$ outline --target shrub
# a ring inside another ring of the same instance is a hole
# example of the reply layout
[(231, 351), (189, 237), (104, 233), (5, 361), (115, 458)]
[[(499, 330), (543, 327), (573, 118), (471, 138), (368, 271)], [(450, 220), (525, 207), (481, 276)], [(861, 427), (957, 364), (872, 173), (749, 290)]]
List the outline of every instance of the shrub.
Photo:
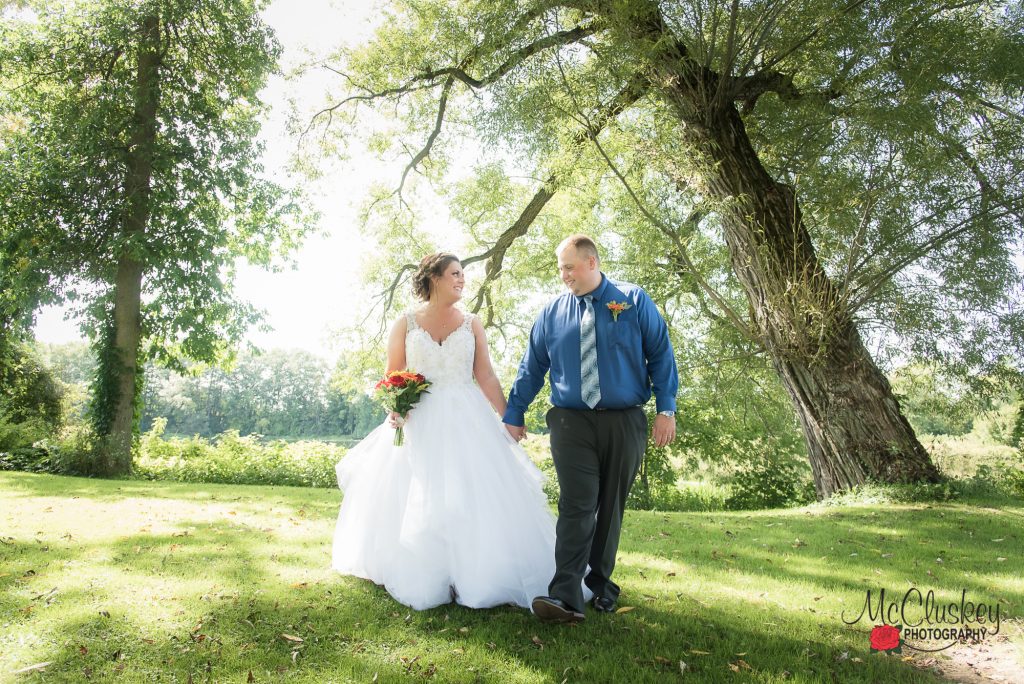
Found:
[(684, 496), (677, 486), (678, 475), (671, 462), (669, 449), (655, 447), (653, 441), (649, 441), (640, 469), (626, 502), (626, 508), (641, 510), (680, 510)]
[(50, 432), (50, 427), (42, 418), (34, 417), (15, 422), (9, 415), (0, 412), (0, 452), (7, 452), (30, 447), (35, 443), (45, 438)]
[(1017, 407), (1016, 415), (1010, 437), (1010, 445), (1019, 449), (1024, 449), (1024, 400)]
[(788, 507), (808, 503), (814, 500), (813, 486), (808, 487), (805, 469), (792, 455), (782, 452), (770, 441), (753, 443), (754, 453), (753, 458), (735, 474), (731, 482), (732, 490), (725, 503), (729, 510), (745, 510)]
[(258, 435), (241, 436), (236, 430), (227, 431), (208, 441), (200, 437), (163, 439), (166, 419), (154, 419), (153, 428), (142, 436), (139, 455), (134, 466), (135, 476), (143, 479), (191, 482), (331, 487), (336, 485), (335, 466), (347, 450), (342, 447), (315, 441), (286, 442), (279, 440), (264, 443)]

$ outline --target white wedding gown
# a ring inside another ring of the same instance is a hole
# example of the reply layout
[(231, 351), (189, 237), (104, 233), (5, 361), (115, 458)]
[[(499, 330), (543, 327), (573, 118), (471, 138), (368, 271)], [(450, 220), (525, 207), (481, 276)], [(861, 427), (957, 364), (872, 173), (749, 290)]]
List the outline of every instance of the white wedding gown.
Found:
[(404, 447), (394, 447), (394, 430), (385, 422), (349, 451), (336, 468), (339, 486), (344, 492), (333, 544), (333, 567), (340, 573), (368, 579), (383, 586), (398, 601), (419, 611), (455, 600), (468, 607), (481, 608), (510, 603), (528, 608), (534, 596), (544, 595), (554, 572), (554, 519), (542, 490), (543, 475), (508, 434), (472, 377), (475, 337), (471, 328), (472, 314), (439, 345), (409, 313), (406, 346), (407, 367), (423, 374), (432, 385), (407, 417)]

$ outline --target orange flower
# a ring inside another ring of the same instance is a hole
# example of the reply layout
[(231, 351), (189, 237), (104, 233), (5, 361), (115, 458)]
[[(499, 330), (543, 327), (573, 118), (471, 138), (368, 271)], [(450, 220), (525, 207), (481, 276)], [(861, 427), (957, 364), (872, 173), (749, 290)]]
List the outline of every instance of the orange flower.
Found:
[(628, 303), (611, 301), (606, 305), (613, 317), (613, 321), (617, 321), (619, 315), (624, 311), (633, 307)]

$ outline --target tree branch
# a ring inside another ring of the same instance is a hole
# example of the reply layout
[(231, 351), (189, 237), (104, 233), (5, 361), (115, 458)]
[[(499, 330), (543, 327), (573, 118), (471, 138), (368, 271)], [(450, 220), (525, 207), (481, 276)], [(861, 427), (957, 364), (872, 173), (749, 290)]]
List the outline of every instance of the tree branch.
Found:
[[(605, 28), (603, 22), (595, 20), (584, 25), (578, 26), (570, 30), (557, 32), (539, 39), (515, 51), (495, 70), (479, 78), (473, 77), (466, 70), (472, 58), (466, 58), (461, 65), (426, 71), (407, 80), (404, 84), (376, 91), (357, 85), (349, 75), (337, 69), (326, 67), (343, 76), (352, 84), (365, 92), (359, 95), (353, 95), (315, 113), (303, 133), (303, 137), (322, 115), (329, 115), (349, 102), (358, 101), (371, 101), (393, 96), (399, 96), (419, 90), (433, 88), (438, 85), (438, 79), (445, 77), (445, 87), (450, 88), (451, 79), (457, 79), (473, 89), (479, 89), (496, 81), (532, 56), (549, 48), (574, 43)], [(478, 45), (470, 54), (476, 54), (479, 49)], [(535, 18), (536, 12), (527, 15)]]
[[(637, 195), (627, 180), (604, 150), (599, 141), (597, 135), (591, 135), (590, 140), (609, 167), (622, 184), (642, 214), (661, 232), (672, 241), (678, 255), (702, 290), (715, 302), (738, 331), (750, 340), (757, 341), (750, 329), (725, 301), (701, 276), (690, 258), (688, 251), (676, 232), (651, 213)], [(559, 62), (558, 66), (564, 86), (579, 114), (587, 124), (587, 129), (591, 128), (589, 121), (578, 104), (572, 89)]]
[[(475, 314), (490, 298), (490, 284), (500, 276), (505, 255), (516, 239), (526, 234), (533, 222), (561, 185), (563, 179), (553, 173), (544, 182), (513, 224), (503, 232), (494, 246), (482, 253), (463, 260), (464, 266), (480, 261), (487, 260), (484, 279), (477, 291), (472, 309)], [(573, 136), (570, 148), (575, 149), (577, 159), (587, 142), (596, 138), (606, 124), (644, 96), (649, 86), (647, 76), (637, 72), (606, 105)]]
[(406, 167), (402, 174), (398, 190), (399, 197), (400, 196), (406, 180), (408, 173), (412, 170), (424, 159), (428, 156), (430, 151), (442, 128), (446, 108), (450, 91), (454, 81), (453, 77), (449, 77), (446, 81), (443, 87), (438, 106), (438, 111), (434, 127), (423, 148), (417, 153)]

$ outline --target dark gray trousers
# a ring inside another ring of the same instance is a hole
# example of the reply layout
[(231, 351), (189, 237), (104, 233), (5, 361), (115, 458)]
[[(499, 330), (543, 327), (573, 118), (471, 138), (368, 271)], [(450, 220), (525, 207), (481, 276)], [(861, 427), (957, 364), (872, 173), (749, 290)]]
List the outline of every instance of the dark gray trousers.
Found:
[[(560, 488), (555, 550), (556, 572), (549, 586), (549, 595), (582, 612), (584, 605), (581, 581), (597, 596), (617, 600), (620, 589), (612, 580), (626, 499), (642, 462), (647, 442), (647, 418), (640, 407), (621, 410), (574, 410), (555, 407), (547, 413), (552, 455)], [(590, 571), (583, 577), (589, 563)]]

